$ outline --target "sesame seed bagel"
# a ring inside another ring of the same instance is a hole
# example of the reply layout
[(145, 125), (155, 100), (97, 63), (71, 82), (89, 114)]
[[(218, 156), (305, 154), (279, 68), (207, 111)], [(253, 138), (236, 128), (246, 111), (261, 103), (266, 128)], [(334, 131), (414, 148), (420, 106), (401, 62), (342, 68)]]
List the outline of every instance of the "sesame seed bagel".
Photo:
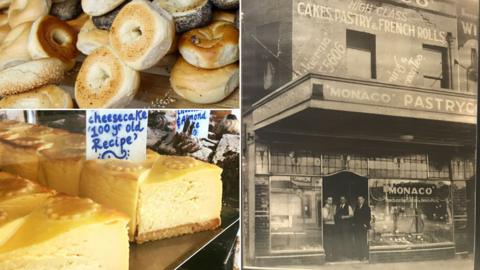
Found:
[(239, 0), (211, 0), (214, 6), (220, 9), (237, 9), (239, 6)]
[(72, 96), (65, 91), (61, 88), (57, 86), (53, 85), (48, 85), (34, 90), (14, 95), (8, 96), (0, 100), (0, 108), (23, 109), (54, 109), (73, 108)]
[(49, 84), (59, 83), (64, 78), (64, 67), (63, 62), (55, 58), (44, 58), (23, 63), (6, 69), (0, 72), (0, 96), (10, 95), (24, 92)]
[(211, 21), (212, 17), (212, 4), (207, 0), (154, 0), (153, 2), (157, 5), (168, 11), (174, 17), (176, 30), (177, 33), (182, 33), (195, 28), (201, 27), (207, 25)]
[(189, 64), (181, 56), (177, 61), (172, 70), (170, 80), (171, 86), (176, 93), (186, 99), (192, 102), (202, 104), (209, 104), (219, 102), (231, 94), (239, 85), (239, 68), (238, 63), (231, 64), (221, 68), (215, 69), (202, 69)]
[(175, 32), (173, 18), (168, 12), (148, 1), (142, 0), (134, 0), (124, 6), (116, 17), (112, 25), (110, 33), (110, 44), (114, 53), (128, 65), (136, 70), (145, 70), (155, 65), (160, 59), (166, 55), (170, 48), (174, 39)]
[(184, 59), (190, 64), (200, 68), (213, 69), (225, 66), (238, 61), (239, 57), (239, 49), (238, 45), (239, 41), (239, 33), (233, 24), (219, 21), (221, 22), (215, 22), (205, 27), (191, 30), (183, 34), (179, 41), (179, 50)]
[(83, 63), (78, 74), (75, 85), (75, 98), (80, 108), (108, 108), (123, 107), (130, 102), (138, 91), (140, 80), (140, 74), (126, 65), (107, 47), (101, 47), (89, 55)]

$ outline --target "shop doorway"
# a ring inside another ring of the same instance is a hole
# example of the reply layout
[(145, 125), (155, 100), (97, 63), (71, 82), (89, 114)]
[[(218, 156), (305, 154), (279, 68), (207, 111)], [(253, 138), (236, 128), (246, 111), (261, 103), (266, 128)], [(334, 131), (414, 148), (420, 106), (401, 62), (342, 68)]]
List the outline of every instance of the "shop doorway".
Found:
[(328, 261), (334, 262), (339, 261), (349, 261), (358, 260), (360, 252), (358, 251), (359, 243), (355, 243), (355, 235), (353, 218), (344, 220), (339, 220), (339, 209), (341, 197), (345, 197), (346, 204), (350, 206), (353, 212), (357, 203), (358, 196), (362, 196), (366, 199), (365, 204), (368, 205), (368, 179), (351, 172), (344, 171), (323, 178), (323, 197), (325, 201), (329, 197), (333, 197), (333, 203), (337, 208), (337, 216), (335, 219), (335, 224), (333, 229), (324, 228), (324, 246)]

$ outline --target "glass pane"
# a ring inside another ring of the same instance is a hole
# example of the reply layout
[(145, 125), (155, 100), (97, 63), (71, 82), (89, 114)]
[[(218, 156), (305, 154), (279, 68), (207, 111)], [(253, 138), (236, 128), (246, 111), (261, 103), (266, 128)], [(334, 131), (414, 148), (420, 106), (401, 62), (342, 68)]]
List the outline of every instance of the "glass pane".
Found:
[(270, 197), (270, 243), (272, 252), (305, 251), (315, 251), (322, 250), (322, 241), (321, 220), (320, 216), (321, 210), (321, 190), (319, 187), (307, 186), (300, 186), (291, 181), (291, 185), (285, 185), (281, 188), (272, 189)]
[(424, 61), (422, 65), (424, 76), (426, 76), (436, 78), (442, 78), (442, 70), (443, 72), (442, 63), (442, 53), (440, 50), (436, 50), (428, 48), (424, 48), (423, 55), (424, 56), (423, 61)]
[(381, 180), (369, 179), (369, 186), (370, 202), (372, 209), (372, 231), (371, 246), (378, 246), (414, 245), (419, 244), (426, 245), (436, 243), (449, 242), (453, 242), (453, 221), (450, 191), (451, 191), (451, 185), (449, 181), (402, 180)]

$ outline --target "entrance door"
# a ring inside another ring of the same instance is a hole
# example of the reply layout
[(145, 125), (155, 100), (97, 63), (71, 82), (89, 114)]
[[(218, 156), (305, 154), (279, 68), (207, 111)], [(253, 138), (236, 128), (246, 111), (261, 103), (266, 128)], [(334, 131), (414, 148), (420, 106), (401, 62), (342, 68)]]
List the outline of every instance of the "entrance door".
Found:
[[(347, 171), (344, 171), (331, 176), (325, 177), (323, 179), (323, 197), (325, 201), (329, 197), (333, 197), (333, 204), (337, 206), (337, 211), (339, 211), (340, 199), (343, 195), (346, 199), (347, 203), (351, 208), (354, 211), (359, 196), (362, 196), (366, 199), (365, 204), (368, 205), (368, 179)], [(326, 253), (332, 253), (327, 255), (330, 261), (336, 261), (357, 260), (359, 252), (358, 248), (366, 245), (358, 245), (360, 244), (355, 242), (354, 225), (353, 218), (341, 220), (341, 219), (336, 220), (335, 224), (333, 229), (324, 230), (324, 244)], [(365, 244), (367, 240), (365, 238)]]

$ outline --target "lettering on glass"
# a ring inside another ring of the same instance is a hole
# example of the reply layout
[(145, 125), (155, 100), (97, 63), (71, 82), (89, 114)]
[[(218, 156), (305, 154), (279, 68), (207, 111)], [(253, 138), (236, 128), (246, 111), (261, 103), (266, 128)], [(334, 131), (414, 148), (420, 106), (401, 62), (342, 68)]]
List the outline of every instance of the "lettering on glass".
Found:
[(147, 110), (91, 110), (87, 111), (87, 151), (86, 155), (87, 159), (117, 159), (137, 161), (137, 162), (145, 160), (147, 131), (148, 114)]

